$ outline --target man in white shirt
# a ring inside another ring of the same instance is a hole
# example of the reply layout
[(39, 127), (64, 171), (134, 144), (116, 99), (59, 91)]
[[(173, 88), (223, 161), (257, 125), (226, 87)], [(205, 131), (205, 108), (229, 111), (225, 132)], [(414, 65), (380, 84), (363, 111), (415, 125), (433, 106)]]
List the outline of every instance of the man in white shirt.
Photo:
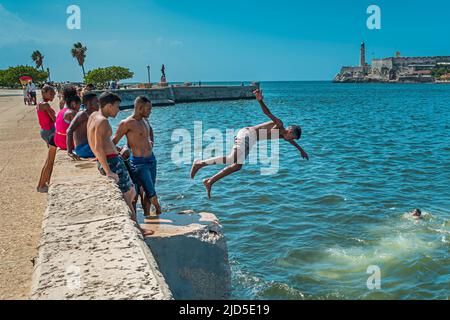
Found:
[(31, 101), (29, 102), (35, 105), (37, 104), (36, 95), (36, 87), (32, 80), (29, 80), (28, 84), (26, 89), (30, 98)]

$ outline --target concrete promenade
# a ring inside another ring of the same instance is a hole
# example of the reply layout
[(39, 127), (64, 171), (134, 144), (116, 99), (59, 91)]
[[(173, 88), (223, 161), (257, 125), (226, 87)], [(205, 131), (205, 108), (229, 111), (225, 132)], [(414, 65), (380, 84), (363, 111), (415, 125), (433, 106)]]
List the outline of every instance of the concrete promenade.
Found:
[(42, 217), (46, 207), (46, 201), (47, 195), (37, 193), (36, 188), (41, 170), (46, 158), (47, 148), (39, 135), (39, 127), (34, 106), (24, 106), (21, 90), (0, 90), (0, 182), (0, 243), (0, 299), (26, 299), (29, 292), (33, 267), (33, 260), (37, 254), (37, 247), (41, 234)]

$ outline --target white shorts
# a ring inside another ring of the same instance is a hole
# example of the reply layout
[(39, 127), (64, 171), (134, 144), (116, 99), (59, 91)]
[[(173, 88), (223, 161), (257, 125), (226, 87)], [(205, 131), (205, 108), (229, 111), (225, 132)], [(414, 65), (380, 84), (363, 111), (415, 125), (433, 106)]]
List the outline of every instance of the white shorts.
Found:
[(253, 147), (257, 142), (257, 136), (256, 131), (248, 128), (244, 128), (237, 132), (238, 133), (235, 139), (234, 149), (236, 149), (238, 153), (238, 162), (245, 160), (248, 156), (250, 152)]

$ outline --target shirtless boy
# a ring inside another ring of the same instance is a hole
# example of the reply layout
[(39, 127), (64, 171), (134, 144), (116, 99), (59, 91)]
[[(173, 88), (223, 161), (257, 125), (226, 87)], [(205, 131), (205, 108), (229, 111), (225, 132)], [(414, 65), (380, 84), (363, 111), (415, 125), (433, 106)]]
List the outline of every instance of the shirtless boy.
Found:
[(281, 139), (286, 141), (293, 145), (301, 154), (302, 158), (309, 160), (307, 153), (302, 148), (295, 140), (300, 139), (302, 132), (300, 127), (295, 125), (285, 128), (283, 122), (272, 114), (264, 102), (261, 90), (253, 91), (262, 109), (263, 113), (272, 120), (255, 126), (242, 128), (238, 133), (235, 140), (235, 144), (231, 153), (227, 156), (217, 157), (202, 161), (198, 160), (194, 161), (191, 171), (191, 178), (193, 179), (198, 171), (202, 168), (206, 166), (218, 164), (228, 164), (226, 168), (210, 178), (203, 180), (209, 199), (211, 194), (212, 185), (221, 179), (240, 170), (243, 166), (244, 161), (248, 156), (252, 148), (257, 142), (262, 140)]
[[(91, 114), (99, 110), (99, 104), (98, 99), (96, 94), (91, 92), (85, 93), (82, 99), (82, 103), (86, 108), (78, 112), (67, 130), (67, 150), (68, 154), (71, 158), (75, 160), (79, 160), (82, 158), (96, 158), (90, 147), (88, 142), (87, 131), (87, 126), (88, 120)], [(73, 147), (74, 144), (75, 150)]]
[(123, 194), (124, 198), (132, 213), (131, 218), (136, 222), (138, 227), (144, 236), (149, 235), (141, 229), (137, 221), (136, 214), (133, 203), (136, 193), (132, 182), (128, 172), (122, 159), (119, 155), (116, 147), (111, 138), (112, 134), (112, 129), (107, 118), (115, 118), (118, 113), (121, 100), (117, 95), (109, 92), (104, 92), (99, 98), (100, 106), (100, 110), (92, 113), (88, 120), (87, 127), (88, 142), (91, 147), (93, 152), (97, 159), (99, 171), (103, 174), (112, 179), (117, 183), (119, 188)]
[(148, 122), (149, 117), (152, 109), (152, 104), (145, 96), (139, 96), (134, 103), (134, 114), (121, 122), (113, 139), (113, 144), (118, 144), (124, 135), (126, 135), (129, 148), (131, 149), (132, 155), (130, 158), (131, 174), (133, 181), (139, 188), (142, 186), (144, 190), (146, 198), (154, 205), (157, 215), (161, 215), (161, 209), (155, 189), (156, 175), (156, 160), (153, 153), (153, 132)]

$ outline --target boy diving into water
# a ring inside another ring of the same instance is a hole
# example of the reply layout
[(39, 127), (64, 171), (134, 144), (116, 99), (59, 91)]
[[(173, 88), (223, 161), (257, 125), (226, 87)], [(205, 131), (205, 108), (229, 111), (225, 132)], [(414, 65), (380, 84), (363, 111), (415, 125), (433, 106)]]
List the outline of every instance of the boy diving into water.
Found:
[(302, 132), (300, 127), (295, 125), (285, 128), (283, 122), (272, 114), (264, 102), (261, 90), (257, 90), (253, 92), (262, 109), (263, 113), (272, 120), (255, 126), (243, 128), (238, 132), (233, 149), (229, 155), (224, 157), (217, 157), (202, 161), (198, 160), (194, 161), (191, 171), (191, 177), (193, 180), (199, 169), (206, 166), (220, 164), (228, 164), (226, 168), (210, 178), (203, 180), (209, 198), (211, 198), (211, 193), (212, 185), (223, 178), (240, 170), (243, 166), (244, 161), (248, 156), (252, 148), (258, 141), (265, 140), (282, 139), (288, 142), (298, 149), (303, 159), (310, 160), (307, 154), (298, 143), (294, 141), (300, 139)]

